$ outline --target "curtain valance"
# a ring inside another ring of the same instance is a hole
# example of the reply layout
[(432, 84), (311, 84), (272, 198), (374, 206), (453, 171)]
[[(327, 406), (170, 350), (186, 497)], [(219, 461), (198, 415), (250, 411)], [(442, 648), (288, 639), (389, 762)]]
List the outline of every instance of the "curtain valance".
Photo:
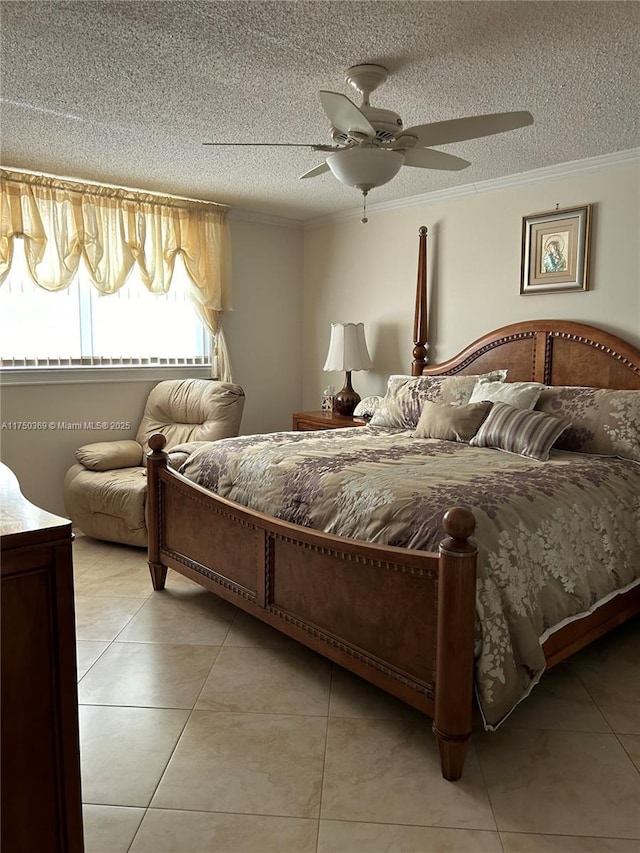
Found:
[(181, 254), (190, 284), (189, 295), (201, 319), (214, 337), (216, 352), (212, 362), (219, 365), (220, 378), (230, 382), (231, 372), (221, 324), (222, 312), (231, 309), (231, 254), (227, 206), (61, 179), (50, 176), (0, 169), (0, 285), (6, 277), (11, 266), (16, 236), (22, 237), (29, 271), (36, 284), (49, 291), (63, 290), (70, 285), (83, 261), (94, 286), (103, 294), (113, 294), (123, 286), (133, 266), (137, 264), (143, 284), (153, 293), (166, 293), (170, 287), (176, 256)]

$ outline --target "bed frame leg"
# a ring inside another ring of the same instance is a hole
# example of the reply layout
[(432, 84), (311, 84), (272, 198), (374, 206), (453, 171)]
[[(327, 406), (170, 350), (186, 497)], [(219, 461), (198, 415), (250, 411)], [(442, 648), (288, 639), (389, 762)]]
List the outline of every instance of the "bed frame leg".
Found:
[(147, 455), (147, 500), (146, 515), (148, 539), (148, 563), (154, 590), (164, 590), (167, 572), (167, 567), (160, 562), (160, 523), (161, 507), (160, 484), (160, 472), (166, 468), (168, 456), (163, 449), (166, 443), (164, 435), (158, 433), (150, 436), (149, 443), (151, 450)]
[(469, 742), (470, 734), (459, 740), (452, 740), (446, 735), (441, 734), (437, 729), (434, 722), (433, 729), (437, 739), (440, 757), (442, 776), (449, 781), (457, 781), (461, 777)]
[(438, 601), (434, 732), (438, 740), (443, 778), (455, 782), (461, 776), (472, 728), (473, 700), (473, 654), (475, 621), (476, 545), (468, 540), (475, 528), (475, 519), (469, 510), (457, 507), (449, 510), (444, 514), (443, 525), (447, 537), (440, 545), (438, 592)]
[(161, 564), (149, 562), (149, 568), (151, 576), (153, 588), (156, 591), (164, 589), (167, 575), (167, 567)]

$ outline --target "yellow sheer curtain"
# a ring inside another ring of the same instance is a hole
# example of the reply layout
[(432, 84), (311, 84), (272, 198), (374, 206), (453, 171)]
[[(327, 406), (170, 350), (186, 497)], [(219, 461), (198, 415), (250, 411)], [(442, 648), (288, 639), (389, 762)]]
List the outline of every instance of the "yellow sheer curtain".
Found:
[(9, 271), (13, 255), (14, 238), (21, 235), (24, 239), (25, 253), (30, 273), (35, 282), (45, 289), (55, 291), (68, 287), (78, 270), (82, 252), (82, 224), (81, 201), (79, 196), (72, 198), (63, 188), (53, 186), (48, 182), (40, 186), (25, 185), (5, 178), (5, 172), (0, 172), (2, 199), (2, 223), (0, 269), (1, 282), (5, 279)]
[[(230, 236), (226, 210), (218, 212), (198, 211), (181, 221), (181, 244), (183, 259), (190, 281), (189, 295), (201, 320), (212, 334), (215, 343), (212, 355), (212, 372), (224, 381), (232, 381), (231, 363), (222, 326), (223, 311), (231, 309), (231, 265)], [(210, 251), (203, 253), (197, 248), (202, 245), (208, 246)], [(220, 286), (214, 289), (210, 287), (210, 281), (217, 281)]]
[(169, 291), (177, 253), (181, 253), (190, 283), (189, 296), (201, 320), (213, 335), (212, 374), (226, 381), (232, 381), (231, 365), (222, 327), (223, 311), (232, 310), (230, 287), (231, 277), (230, 238), (226, 207), (212, 203), (184, 200), (94, 184), (79, 183), (46, 176), (1, 169), (0, 174), (0, 285), (7, 276), (12, 262), (15, 236), (23, 237), (29, 271), (35, 283), (46, 290), (55, 291), (69, 287), (83, 260), (94, 286), (103, 294), (114, 293), (122, 287), (134, 265), (138, 264), (143, 283), (153, 294)]

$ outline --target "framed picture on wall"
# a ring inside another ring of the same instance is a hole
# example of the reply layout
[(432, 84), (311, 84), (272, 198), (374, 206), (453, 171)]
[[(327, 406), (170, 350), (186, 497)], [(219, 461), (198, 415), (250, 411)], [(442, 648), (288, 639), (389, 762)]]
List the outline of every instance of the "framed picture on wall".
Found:
[(592, 205), (588, 204), (583, 206), (534, 214), (523, 217), (522, 236), (521, 294), (543, 293), (573, 291), (587, 291), (588, 285), (590, 237)]

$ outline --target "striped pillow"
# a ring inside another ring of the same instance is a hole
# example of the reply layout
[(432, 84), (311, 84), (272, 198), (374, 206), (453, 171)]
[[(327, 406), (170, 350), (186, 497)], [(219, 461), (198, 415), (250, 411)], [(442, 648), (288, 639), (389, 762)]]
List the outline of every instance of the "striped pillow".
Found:
[(551, 447), (563, 431), (571, 425), (569, 420), (536, 411), (521, 409), (502, 402), (494, 402), (488, 416), (476, 434), (468, 443), (473, 446), (495, 448), (543, 461), (548, 460)]

